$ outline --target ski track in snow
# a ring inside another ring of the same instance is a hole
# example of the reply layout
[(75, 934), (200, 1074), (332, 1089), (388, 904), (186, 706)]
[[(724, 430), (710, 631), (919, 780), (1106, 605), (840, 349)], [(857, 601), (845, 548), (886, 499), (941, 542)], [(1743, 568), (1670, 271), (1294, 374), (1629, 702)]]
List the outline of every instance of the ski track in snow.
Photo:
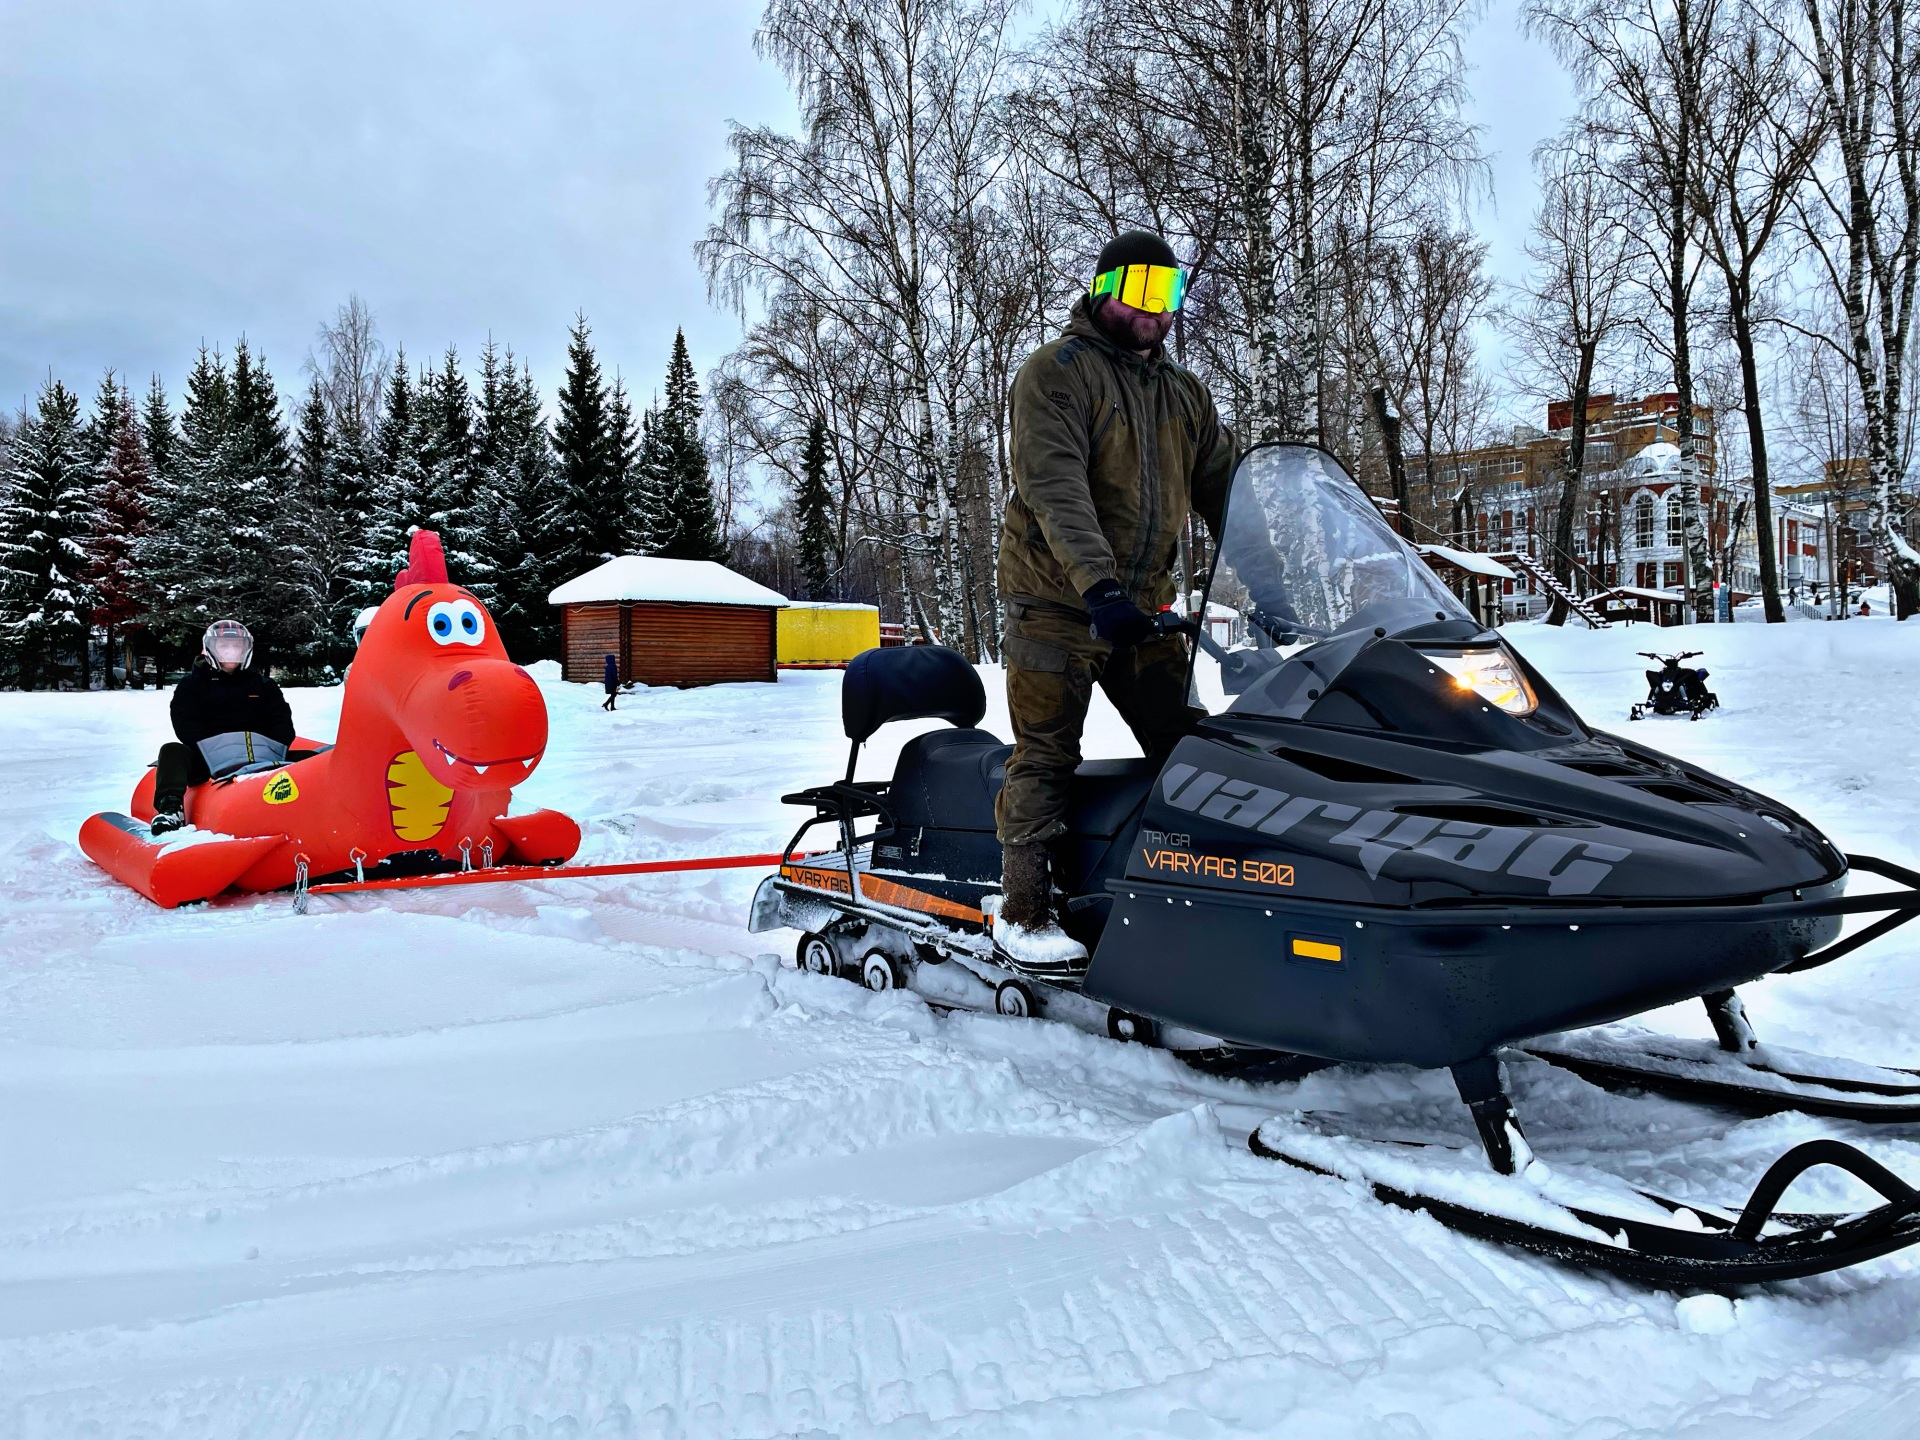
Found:
[[(304, 919), (279, 895), (165, 913), (105, 880), (72, 844), (85, 814), (119, 806), (167, 730), (162, 695), (0, 695), (10, 825), (0, 864), (0, 1436), (336, 1437), (783, 1436), (1577, 1437), (1588, 1440), (1910, 1436), (1920, 1387), (1920, 1261), (1899, 1257), (1761, 1293), (1683, 1298), (1577, 1274), (1461, 1238), (1331, 1180), (1255, 1160), (1244, 1134), (1274, 1111), (1346, 1112), (1361, 1127), (1468, 1133), (1446, 1075), (1335, 1070), (1277, 1087), (1202, 1077), (1163, 1055), (1039, 1023), (950, 1014), (789, 969), (792, 938), (744, 932), (752, 871), (315, 898)], [(1676, 631), (1508, 631), (1587, 718), (1746, 781), (1798, 808), (1847, 848), (1920, 861), (1920, 776), (1908, 737), (1920, 692), (1920, 627), (1852, 622)], [(585, 825), (584, 861), (776, 850), (797, 820), (777, 796), (843, 767), (835, 673), (789, 673), (776, 685), (635, 693), (606, 716), (597, 689), (547, 683), (552, 749), (516, 803), (564, 808)], [(1744, 1122), (1669, 1101), (1611, 1096), (1540, 1064), (1509, 1067), (1530, 1137), (1544, 1159), (1603, 1164), (1655, 1189), (1730, 1203), (1792, 1142), (1837, 1133), (1920, 1179), (1916, 1140), (1794, 1117)], [(1764, 1039), (1891, 1064), (1920, 1061), (1920, 941), (1897, 934), (1838, 966), (1744, 992)], [(1725, 708), (1704, 722), (1623, 722), (1643, 688), (1634, 649), (1702, 647)], [(340, 691), (292, 692), (303, 734), (332, 735)], [(1131, 753), (1118, 719), (1099, 700), (1088, 753)], [(861, 770), (882, 775), (913, 726), (891, 726)], [(1697, 1005), (1646, 1022), (1689, 1036), (1711, 1033)], [(1794, 1201), (1848, 1201), (1846, 1182), (1808, 1179)], [(1008, 730), (996, 674), (988, 727)]]

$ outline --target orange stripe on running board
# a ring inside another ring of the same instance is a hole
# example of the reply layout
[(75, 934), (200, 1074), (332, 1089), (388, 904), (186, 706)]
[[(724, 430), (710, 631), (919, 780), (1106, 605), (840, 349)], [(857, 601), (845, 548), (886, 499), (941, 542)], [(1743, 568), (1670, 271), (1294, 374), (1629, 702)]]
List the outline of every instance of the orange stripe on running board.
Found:
[[(888, 906), (984, 925), (984, 916), (980, 910), (865, 872), (860, 873), (861, 896)], [(844, 896), (849, 893), (848, 875), (844, 868), (797, 866), (789, 864), (781, 867), (781, 877), (807, 888)]]
[(870, 874), (861, 874), (860, 887), (863, 894), (881, 904), (974, 923), (985, 923), (982, 911)]

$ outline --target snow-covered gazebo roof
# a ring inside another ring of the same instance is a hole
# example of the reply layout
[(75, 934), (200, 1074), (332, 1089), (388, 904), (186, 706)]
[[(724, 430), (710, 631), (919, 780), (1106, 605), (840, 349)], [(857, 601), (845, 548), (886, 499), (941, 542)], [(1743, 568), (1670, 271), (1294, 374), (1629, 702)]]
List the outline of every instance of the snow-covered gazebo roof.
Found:
[(548, 595), (550, 605), (615, 602), (681, 603), (786, 608), (788, 598), (715, 562), (621, 555), (555, 588)]
[(1624, 479), (1633, 480), (1678, 474), (1680, 465), (1680, 451), (1676, 445), (1665, 441), (1656, 441), (1645, 446), (1622, 464), (1620, 473)]

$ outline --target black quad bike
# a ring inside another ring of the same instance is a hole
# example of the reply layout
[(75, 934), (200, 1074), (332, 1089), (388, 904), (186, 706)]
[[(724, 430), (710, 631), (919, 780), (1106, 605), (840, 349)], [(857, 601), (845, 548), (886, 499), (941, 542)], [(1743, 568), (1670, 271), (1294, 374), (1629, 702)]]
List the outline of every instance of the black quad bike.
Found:
[[(1656, 1283), (1707, 1288), (1831, 1271), (1920, 1241), (1920, 1193), (1852, 1145), (1816, 1139), (1781, 1156), (1738, 1211), (1662, 1198), (1599, 1169), (1535, 1159), (1505, 1090), (1499, 1057), (1515, 1047), (1609, 1088), (1664, 1092), (1761, 1115), (1788, 1110), (1858, 1121), (1920, 1123), (1920, 1076), (1762, 1046), (1745, 1020), (1736, 985), (1829, 962), (1920, 914), (1920, 873), (1843, 853), (1791, 810), (1741, 786), (1585, 724), (1531, 665), (1470, 616), (1327, 452), (1295, 444), (1252, 449), (1238, 467), (1206, 600), (1237, 615), (1229, 645), (1167, 616), (1195, 639), (1190, 698), (1207, 716), (1164, 760), (1092, 760), (1075, 774), (1068, 839), (1053, 854), (1063, 923), (1092, 953), (1083, 984), (1052, 986), (1020, 976), (987, 933), (1000, 870), (993, 806), (1010, 748), (978, 727), (985, 700), (977, 674), (957, 653), (931, 646), (869, 651), (849, 665), (841, 699), (851, 753), (844, 778), (784, 798), (812, 811), (752, 903), (752, 930), (798, 929), (800, 965), (884, 990), (909, 986), (935, 1004), (1046, 1018), (1171, 1049), (1193, 1063), (1289, 1077), (1328, 1063), (1449, 1068), (1479, 1139), (1366, 1139), (1326, 1116), (1278, 1115), (1250, 1136), (1256, 1154), (1369, 1185), (1377, 1197), (1494, 1241)], [(1840, 1166), (1886, 1200), (1859, 1214), (1785, 1214), (1777, 1204), (1795, 1177), (1818, 1165)], [(1698, 996), (1706, 1005), (1720, 1043), (1578, 1031)], [(861, 745), (886, 722), (932, 716), (952, 725), (908, 740), (888, 781), (856, 779)], [(1868, 872), (1902, 888), (1849, 898), (1849, 872)], [(829, 826), (834, 848), (803, 854), (802, 839)], [(1882, 917), (1840, 940), (1847, 914)]]
[(1663, 656), (1650, 652), (1636, 652), (1660, 663), (1661, 669), (1645, 671), (1648, 687), (1648, 699), (1632, 705), (1628, 719), (1636, 722), (1649, 713), (1659, 716), (1687, 715), (1694, 721), (1719, 706), (1718, 697), (1706, 687), (1708, 672), (1705, 668), (1686, 667), (1681, 662), (1698, 656), (1704, 652), (1683, 652), (1677, 655)]

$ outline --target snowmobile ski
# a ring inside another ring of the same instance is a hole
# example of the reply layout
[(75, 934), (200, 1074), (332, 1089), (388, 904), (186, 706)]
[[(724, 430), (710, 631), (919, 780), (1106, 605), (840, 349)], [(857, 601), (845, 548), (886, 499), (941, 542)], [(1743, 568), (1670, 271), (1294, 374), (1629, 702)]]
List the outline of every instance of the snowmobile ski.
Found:
[(1732, 1054), (1713, 1041), (1683, 1039), (1620, 1027), (1604, 1029), (1549, 1037), (1521, 1046), (1522, 1051), (1611, 1091), (1639, 1090), (1722, 1107), (1755, 1117), (1784, 1112), (1870, 1123), (1920, 1123), (1920, 1072), (1865, 1065), (1766, 1045)]
[[(1272, 1119), (1249, 1136), (1249, 1149), (1258, 1156), (1367, 1186), (1375, 1198), (1402, 1209), (1425, 1212), (1450, 1229), (1583, 1269), (1598, 1270), (1666, 1288), (1702, 1290), (1776, 1282), (1829, 1272), (1883, 1256), (1920, 1242), (1920, 1192), (1857, 1148), (1833, 1139), (1815, 1139), (1790, 1149), (1770, 1166), (1738, 1213), (1669, 1198), (1577, 1172), (1563, 1175), (1536, 1161), (1514, 1178), (1489, 1177), (1475, 1151), (1423, 1142), (1382, 1143), (1330, 1137)], [(1779, 1212), (1778, 1202), (1794, 1179), (1819, 1166), (1839, 1167), (1879, 1193), (1886, 1203), (1855, 1215)]]

